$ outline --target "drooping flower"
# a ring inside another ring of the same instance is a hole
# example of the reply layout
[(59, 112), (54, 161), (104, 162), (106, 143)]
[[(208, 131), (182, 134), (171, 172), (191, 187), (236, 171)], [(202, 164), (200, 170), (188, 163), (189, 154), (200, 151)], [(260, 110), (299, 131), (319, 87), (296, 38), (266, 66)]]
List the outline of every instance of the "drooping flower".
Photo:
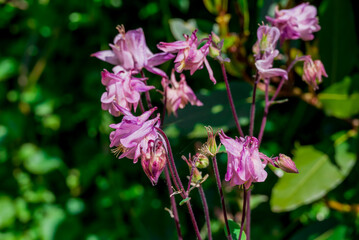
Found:
[(163, 53), (153, 54), (149, 49), (146, 44), (145, 37), (142, 28), (140, 28), (126, 32), (123, 26), (117, 26), (119, 33), (114, 40), (114, 44), (110, 44), (111, 50), (106, 50), (97, 52), (90, 55), (109, 63), (123, 68), (128, 71), (132, 71), (136, 73), (140, 72), (144, 68), (149, 71), (153, 73), (161, 76), (166, 78), (166, 73), (160, 69), (155, 67), (175, 57), (173, 54), (167, 53)]
[(313, 61), (311, 57), (312, 56), (306, 56), (303, 67), (303, 73), (302, 78), (308, 85), (312, 86), (314, 90), (318, 89), (318, 83), (322, 83), (322, 76), (328, 77), (328, 76), (325, 70), (324, 66), (320, 60), (317, 60)]
[(253, 47), (253, 52), (255, 53), (256, 59), (258, 59), (266, 57), (270, 55), (278, 56), (278, 50), (276, 50), (276, 48), (277, 42), (280, 36), (280, 32), (278, 28), (274, 27), (271, 27), (267, 25), (262, 25), (258, 28), (257, 33), (257, 41)]
[(196, 34), (198, 30), (194, 30), (191, 36), (185, 35), (184, 36), (186, 40), (184, 41), (177, 41), (169, 43), (161, 42), (156, 46), (160, 49), (165, 52), (172, 53), (177, 53), (177, 56), (175, 60), (175, 68), (178, 73), (180, 73), (184, 70), (190, 70), (191, 75), (196, 71), (203, 68), (203, 63), (205, 64), (211, 80), (215, 85), (216, 81), (214, 77), (212, 69), (210, 66), (206, 57), (209, 53), (209, 49), (212, 40), (210, 34), (206, 43), (202, 47), (198, 49), (199, 45), (204, 41), (198, 41)]
[(133, 160), (135, 164), (141, 155), (142, 154), (146, 154), (151, 146), (150, 142), (154, 142), (158, 139), (158, 135), (156, 127), (159, 127), (159, 114), (154, 118), (149, 120), (149, 118), (157, 108), (153, 108), (148, 111), (144, 112), (141, 116), (137, 117), (132, 115), (130, 111), (120, 106), (117, 106), (121, 112), (124, 116), (121, 122), (117, 124), (111, 124), (110, 127), (116, 130), (111, 132), (110, 137), (110, 147), (115, 147), (113, 151), (118, 158), (122, 158), (126, 157)]
[(141, 164), (145, 173), (150, 180), (153, 186), (157, 184), (158, 180), (159, 177), (167, 163), (167, 154), (162, 142), (158, 140), (154, 141), (150, 140), (149, 142), (148, 140), (148, 146), (147, 151), (142, 153), (141, 158)]
[(121, 71), (115, 74), (111, 73), (106, 70), (102, 70), (102, 83), (106, 88), (106, 92), (103, 93), (101, 97), (102, 107), (103, 110), (107, 110), (114, 116), (120, 116), (120, 110), (114, 105), (116, 104), (122, 107), (128, 111), (131, 111), (132, 107), (136, 110), (140, 97), (141, 92), (145, 92), (155, 88), (152, 86), (148, 86), (142, 81), (146, 80), (133, 77), (130, 72), (125, 71)]
[(219, 133), (220, 141), (225, 147), (228, 155), (227, 172), (225, 176), (225, 181), (230, 181), (230, 186), (240, 185), (244, 184), (247, 189), (249, 188), (252, 182), (264, 182), (267, 176), (267, 173), (264, 169), (267, 163), (267, 161), (262, 162), (261, 159), (263, 154), (260, 154), (258, 148), (258, 142), (257, 138), (248, 136), (244, 138), (239, 138), (233, 139), (225, 135), (223, 130)]
[(276, 55), (274, 54), (272, 54), (262, 59), (257, 60), (255, 63), (255, 65), (258, 71), (258, 73), (262, 80), (263, 79), (268, 79), (274, 77), (282, 77), (286, 79), (288, 79), (288, 74), (286, 70), (279, 68), (272, 68), (273, 66), (273, 62), (274, 58)]
[(173, 113), (176, 117), (178, 108), (183, 109), (188, 102), (192, 105), (201, 106), (203, 105), (203, 103), (197, 99), (192, 89), (188, 86), (186, 82), (185, 75), (183, 74), (180, 75), (181, 80), (178, 83), (175, 77), (175, 74), (174, 69), (171, 74), (171, 79), (169, 80), (165, 78), (162, 79), (162, 85), (165, 90), (166, 94), (166, 108), (169, 114)]
[(271, 24), (279, 29), (281, 33), (281, 42), (287, 39), (301, 39), (307, 41), (312, 40), (314, 37), (313, 33), (318, 31), (321, 29), (318, 23), (317, 13), (317, 9), (313, 6), (308, 3), (303, 3), (291, 9), (282, 10), (278, 10), (278, 6), (275, 12), (275, 19), (267, 16), (266, 18)]

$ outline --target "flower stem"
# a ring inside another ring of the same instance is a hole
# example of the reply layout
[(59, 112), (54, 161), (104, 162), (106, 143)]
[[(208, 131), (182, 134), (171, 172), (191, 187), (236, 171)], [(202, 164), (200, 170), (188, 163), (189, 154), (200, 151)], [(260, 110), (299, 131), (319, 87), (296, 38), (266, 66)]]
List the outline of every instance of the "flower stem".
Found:
[(247, 192), (246, 201), (247, 206), (246, 211), (247, 209), (246, 214), (246, 240), (250, 240), (250, 236), (251, 222), (251, 215), (250, 202), (251, 194), (251, 190), (250, 188)]
[(196, 220), (191, 206), (190, 201), (187, 201), (186, 204), (188, 208), (190, 214), (191, 220), (193, 224), (197, 238), (198, 240), (202, 240), (201, 235), (200, 237), (200, 233)]
[(207, 227), (208, 235), (208, 240), (212, 240), (212, 236), (210, 223), (210, 219), (208, 207), (207, 202), (204, 191), (202, 186), (201, 184), (198, 188), (202, 202), (204, 210), (206, 223)]
[(213, 166), (216, 179), (217, 185), (219, 192), (221, 200), (222, 209), (224, 217), (226, 227), (227, 231), (228, 236), (227, 234), (229, 240), (232, 240), (232, 238), (228, 222), (227, 213), (224, 198), (221, 182), (216, 159), (216, 157), (215, 155), (212, 159)]
[(250, 123), (249, 132), (250, 136), (253, 136), (254, 123), (255, 115), (255, 107), (256, 95), (257, 85), (259, 81), (259, 75), (257, 72), (253, 88), (252, 101), (250, 113)]
[(244, 185), (242, 185), (243, 187), (243, 201), (242, 214), (241, 225), (240, 232), (238, 240), (241, 240), (241, 238), (243, 230), (244, 224), (246, 213), (247, 201), (246, 197), (247, 193), (246, 195), (247, 192)]
[(264, 114), (262, 120), (260, 131), (258, 137), (258, 145), (260, 145), (263, 136), (264, 130), (266, 123), (269, 110), (269, 107), (271, 103), (269, 100), (268, 94), (269, 84), (269, 80), (266, 80), (265, 83), (265, 105)]
[(240, 136), (243, 137), (244, 137), (243, 131), (242, 131), (235, 108), (231, 92), (230, 87), (229, 85), (227, 76), (224, 63), (220, 63), (224, 80), (226, 87), (227, 94), (229, 101), (233, 117), (237, 128)]
[(173, 192), (172, 187), (172, 185), (168, 169), (168, 166), (166, 166), (164, 170), (165, 170), (165, 175), (167, 184), (170, 197), (171, 206), (174, 219), (177, 232), (178, 238), (178, 240), (182, 240), (183, 238), (181, 232), (181, 228), (180, 224), (179, 219), (177, 208), (174, 196), (171, 196)]

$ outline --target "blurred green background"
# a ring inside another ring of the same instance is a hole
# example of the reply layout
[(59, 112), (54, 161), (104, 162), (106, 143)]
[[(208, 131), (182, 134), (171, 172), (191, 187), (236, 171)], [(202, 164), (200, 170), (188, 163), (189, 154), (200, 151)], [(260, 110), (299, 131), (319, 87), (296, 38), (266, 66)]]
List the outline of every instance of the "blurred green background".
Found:
[[(124, 24), (127, 30), (143, 27), (148, 47), (155, 53), (158, 41), (172, 41), (197, 26), (203, 34), (214, 30), (225, 39), (225, 52), (233, 62), (227, 66), (235, 102), (246, 133), (252, 85), (242, 80), (254, 73), (251, 67), (251, 47), (255, 41), (258, 24), (269, 14), (273, 14), (275, 5), (293, 6), (301, 1), (249, 0), (228, 1), (226, 7), (221, 0), (192, 1), (186, 0), (133, 1), (125, 0), (81, 0), (77, 1), (43, 0), (0, 0), (0, 240), (65, 239), (107, 240), (114, 239), (176, 239), (174, 223), (165, 208), (171, 208), (163, 176), (154, 188), (143, 172), (139, 163), (134, 165), (130, 159), (117, 159), (110, 152), (108, 135), (111, 130), (107, 125), (120, 121), (101, 109), (100, 98), (105, 89), (101, 84), (100, 71), (105, 68), (110, 70), (112, 66), (89, 56), (94, 52), (107, 49), (117, 32), (116, 25)], [(292, 48), (293, 54), (310, 54), (322, 60), (329, 76), (320, 86), (319, 94), (313, 94), (301, 80), (299, 67), (291, 76), (293, 80), (285, 88), (287, 102), (272, 106), (261, 150), (270, 156), (285, 153), (293, 157), (300, 171), (299, 175), (284, 175), (278, 182), (277, 171), (268, 169), (269, 177), (265, 183), (255, 184), (252, 202), (252, 239), (359, 239), (359, 190), (357, 182), (359, 171), (357, 160), (358, 144), (357, 139), (359, 104), (359, 78), (358, 19), (353, 10), (358, 9), (356, 1), (316, 0), (309, 2), (318, 7), (319, 22), (322, 28), (311, 44), (294, 41), (286, 48)], [(210, 61), (219, 84), (214, 87), (204, 69), (187, 78), (188, 83), (199, 95), (204, 107), (187, 107), (179, 112), (178, 118), (170, 117), (165, 119), (165, 129), (172, 143), (180, 174), (184, 180), (189, 171), (180, 157), (196, 150), (206, 139), (205, 125), (223, 128), (234, 136), (236, 132), (218, 65), (215, 61)], [(211, 222), (214, 239), (224, 239), (224, 226), (221, 220), (220, 203), (214, 180), (211, 176), (203, 185), (210, 205)], [(240, 222), (242, 192), (238, 189), (232, 189), (225, 185), (225, 192), (231, 219)], [(201, 203), (197, 191), (192, 191), (192, 202), (202, 233), (206, 232)], [(181, 223), (185, 239), (195, 238), (185, 207), (179, 206)], [(256, 123), (258, 132), (264, 104), (263, 93), (259, 90)], [(222, 153), (219, 157), (219, 166), (222, 178), (226, 170), (226, 156)], [(159, 87), (161, 78), (148, 74), (150, 84)], [(153, 90), (152, 97), (154, 102), (160, 105), (161, 95)], [(166, 63), (161, 67), (169, 73), (173, 65)], [(202, 173), (214, 175), (210, 167)]]

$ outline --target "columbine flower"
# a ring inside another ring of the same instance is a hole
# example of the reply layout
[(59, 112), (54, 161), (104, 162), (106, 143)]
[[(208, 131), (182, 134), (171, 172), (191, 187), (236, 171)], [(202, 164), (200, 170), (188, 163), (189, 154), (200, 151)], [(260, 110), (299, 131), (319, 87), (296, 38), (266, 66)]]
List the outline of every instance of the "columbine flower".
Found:
[(162, 142), (158, 140), (153, 141), (152, 140), (148, 141), (148, 146), (147, 151), (142, 153), (141, 160), (141, 164), (145, 173), (150, 180), (153, 186), (157, 184), (158, 180), (159, 177), (167, 163), (167, 154)]
[(177, 53), (177, 56), (175, 60), (175, 68), (178, 73), (180, 73), (184, 70), (190, 70), (191, 75), (197, 70), (203, 68), (203, 63), (205, 64), (209, 74), (210, 79), (212, 80), (215, 85), (216, 81), (213, 75), (213, 72), (206, 58), (209, 52), (209, 48), (211, 44), (211, 34), (206, 42), (199, 50), (198, 48), (202, 41), (198, 42), (196, 34), (198, 30), (195, 30), (189, 38), (188, 34), (183, 36), (187, 39), (184, 41), (178, 41), (170, 43), (160, 42), (157, 46), (161, 51), (172, 53)]
[(102, 75), (102, 83), (106, 88), (106, 92), (103, 93), (101, 97), (102, 107), (103, 110), (107, 110), (114, 116), (120, 116), (120, 110), (114, 105), (116, 104), (120, 106), (129, 111), (131, 111), (132, 106), (136, 110), (138, 103), (140, 99), (140, 93), (148, 91), (155, 88), (152, 86), (148, 86), (142, 81), (146, 79), (133, 78), (130, 72), (122, 71), (115, 74), (111, 73), (106, 70), (103, 70)]
[(255, 65), (262, 80), (263, 79), (268, 79), (274, 77), (282, 77), (286, 79), (288, 79), (288, 74), (286, 70), (279, 68), (272, 68), (273, 64), (274, 57), (277, 56), (274, 54), (272, 54), (263, 59), (257, 60), (255, 63)]
[(180, 77), (181, 78), (180, 82), (177, 82), (174, 71), (173, 69), (171, 76), (171, 79), (169, 80), (165, 78), (162, 79), (162, 85), (165, 90), (166, 94), (166, 108), (169, 114), (174, 113), (175, 116), (177, 116), (177, 110), (178, 108), (183, 109), (188, 102), (192, 104), (190, 105), (202, 106), (203, 104), (202, 102), (198, 100), (193, 91), (187, 84), (186, 81), (184, 74), (181, 74)]
[(158, 134), (155, 127), (159, 127), (159, 115), (153, 119), (148, 120), (149, 118), (157, 108), (152, 108), (151, 110), (144, 112), (141, 116), (137, 117), (133, 116), (129, 111), (122, 107), (118, 106), (119, 110), (125, 115), (120, 123), (116, 124), (111, 124), (110, 127), (115, 129), (110, 135), (110, 147), (115, 147), (113, 151), (118, 158), (122, 158), (126, 157), (134, 160), (134, 163), (136, 163), (141, 154), (148, 153), (149, 143), (154, 141), (158, 138)]
[(153, 54), (146, 45), (145, 38), (142, 28), (137, 29), (126, 32), (123, 26), (117, 26), (119, 33), (114, 40), (114, 44), (110, 44), (111, 50), (106, 50), (97, 52), (91, 55), (101, 60), (105, 61), (114, 65), (118, 65), (129, 71), (139, 72), (144, 68), (153, 73), (161, 76), (166, 78), (166, 73), (159, 69), (155, 67), (175, 57), (174, 55), (167, 53), (163, 53)]
[(269, 55), (273, 55), (277, 56), (279, 52), (276, 49), (276, 45), (278, 40), (280, 36), (280, 32), (278, 28), (265, 25), (261, 25), (258, 29), (257, 32), (257, 36), (258, 40), (257, 41), (253, 47), (253, 52), (254, 52), (257, 59), (265, 57)]
[(245, 184), (245, 186), (248, 190), (252, 182), (264, 182), (267, 176), (267, 173), (264, 169), (266, 165), (267, 161), (263, 162), (261, 160), (263, 154), (260, 154), (258, 148), (258, 142), (257, 138), (248, 136), (244, 138), (236, 138), (235, 140), (225, 135), (223, 130), (219, 133), (220, 141), (225, 147), (228, 155), (227, 172), (225, 176), (225, 181), (230, 181), (230, 185), (232, 186)]
[(325, 70), (324, 66), (320, 60), (315, 60), (314, 62), (310, 56), (306, 56), (305, 61), (304, 59), (303, 73), (302, 78), (308, 85), (312, 86), (314, 90), (318, 89), (318, 87), (317, 82), (321, 83), (322, 81), (322, 76), (328, 77), (328, 76)]
[(314, 38), (313, 32), (316, 32), (320, 30), (320, 27), (318, 23), (317, 13), (317, 9), (313, 6), (308, 3), (303, 3), (293, 8), (285, 10), (278, 10), (278, 6), (276, 9), (275, 18), (267, 17), (266, 18), (272, 25), (278, 27), (281, 33), (281, 42), (287, 39), (301, 39), (306, 41), (311, 40)]

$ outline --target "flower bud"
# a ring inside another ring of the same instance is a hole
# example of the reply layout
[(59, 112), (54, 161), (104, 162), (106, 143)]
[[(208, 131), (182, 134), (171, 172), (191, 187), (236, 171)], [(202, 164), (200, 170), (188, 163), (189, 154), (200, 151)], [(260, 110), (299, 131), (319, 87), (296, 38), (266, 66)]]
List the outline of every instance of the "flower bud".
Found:
[(209, 155), (214, 156), (217, 154), (217, 149), (216, 138), (217, 132), (215, 133), (213, 133), (213, 131), (212, 127), (209, 126), (207, 127), (206, 128), (208, 136), (208, 141), (207, 139), (206, 148), (208, 154), (209, 152)]
[(275, 159), (275, 162), (278, 167), (284, 171), (288, 173), (298, 173), (298, 169), (297, 169), (295, 164), (290, 157), (289, 157), (284, 154), (279, 154), (279, 158)]
[(317, 60), (313, 61), (309, 55), (308, 57), (304, 63), (303, 70), (303, 74), (302, 78), (307, 84), (312, 86), (314, 90), (318, 89), (318, 83), (322, 83), (322, 76), (328, 77), (328, 76), (325, 70), (324, 66), (320, 60)]
[(149, 145), (148, 149), (146, 153), (142, 153), (141, 160), (141, 164), (145, 173), (150, 180), (153, 186), (157, 185), (158, 179), (159, 177), (167, 163), (167, 155), (164, 147), (163, 146), (162, 142), (158, 141), (152, 141), (147, 144)]
[(191, 182), (194, 183), (198, 183), (201, 179), (202, 181), (202, 175), (200, 171), (196, 168), (194, 168), (193, 171), (192, 179)]
[(209, 164), (209, 159), (204, 154), (198, 153), (196, 154), (197, 160), (195, 164), (196, 167), (199, 168), (206, 168)]

